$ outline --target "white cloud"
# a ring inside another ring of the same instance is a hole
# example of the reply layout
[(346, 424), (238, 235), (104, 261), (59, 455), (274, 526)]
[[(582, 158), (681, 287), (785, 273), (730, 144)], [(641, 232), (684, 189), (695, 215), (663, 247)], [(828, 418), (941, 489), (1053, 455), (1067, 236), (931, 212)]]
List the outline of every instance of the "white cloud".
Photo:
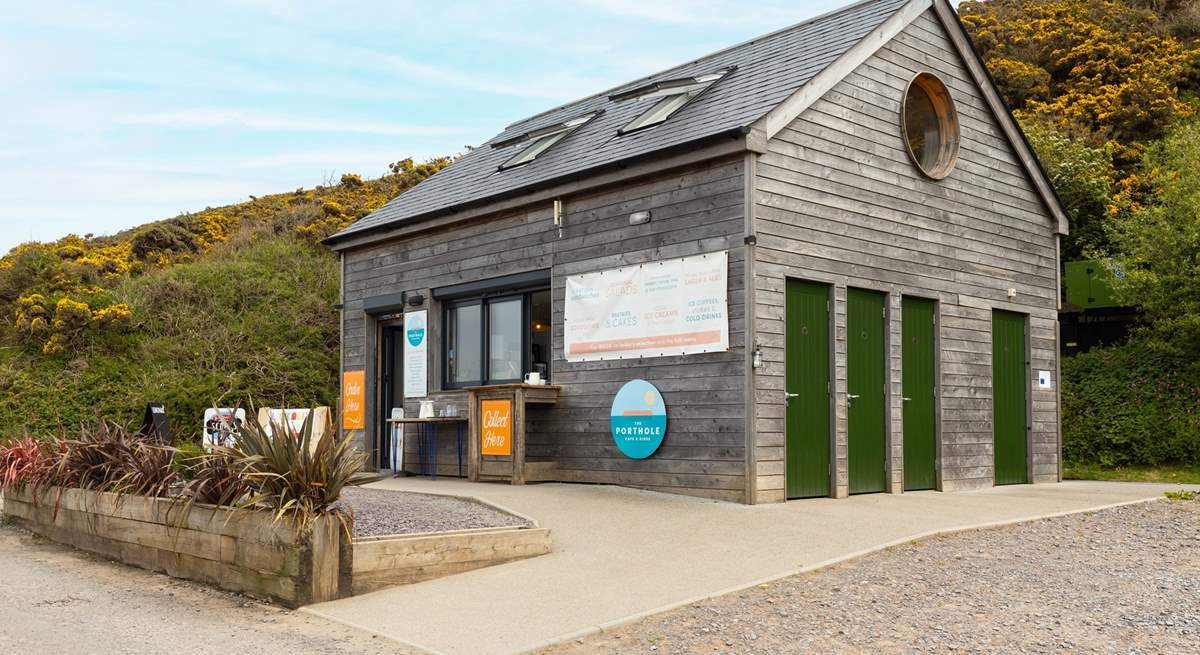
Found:
[(296, 151), (283, 151), (241, 159), (232, 164), (232, 168), (247, 169), (269, 169), (310, 165), (318, 166), (323, 170), (333, 170), (374, 175), (385, 171), (388, 164), (405, 158), (411, 158), (415, 161), (424, 161), (436, 155), (430, 152), (414, 152), (401, 149), (364, 149), (342, 148), (340, 149), (320, 149)]
[(782, 28), (803, 18), (848, 4), (849, 0), (825, 0), (821, 2), (799, 3), (759, 3), (750, 10), (744, 3), (725, 0), (656, 0), (652, 2), (641, 0), (575, 0), (581, 4), (617, 16), (668, 23), (698, 25), (758, 25), (765, 29)]
[(190, 127), (231, 127), (267, 131), (357, 133), (366, 134), (413, 135), (449, 135), (463, 133), (462, 128), (455, 128), (363, 121), (315, 118), (241, 109), (196, 108), (172, 111), (128, 114), (117, 118), (116, 122), (122, 124), (185, 128)]

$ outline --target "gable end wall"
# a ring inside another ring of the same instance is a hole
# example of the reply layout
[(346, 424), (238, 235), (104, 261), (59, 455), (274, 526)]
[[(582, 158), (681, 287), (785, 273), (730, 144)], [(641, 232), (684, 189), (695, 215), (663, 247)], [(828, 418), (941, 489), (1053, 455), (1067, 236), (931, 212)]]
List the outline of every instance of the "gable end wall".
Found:
[[(757, 502), (782, 501), (785, 494), (784, 375), (784, 287), (787, 277), (830, 283), (834, 289), (834, 496), (848, 494), (846, 398), (846, 288), (859, 287), (888, 293), (888, 481), (891, 492), (900, 491), (903, 482), (900, 323), (900, 298), (908, 294), (937, 300), (940, 369), (938, 482), (943, 490), (979, 488), (993, 484), (991, 364), (991, 309), (1012, 310), (1029, 315), (1030, 370), (1057, 370), (1057, 239), (1054, 222), (935, 15), (928, 10), (768, 142), (768, 151), (755, 163), (754, 227), (757, 239), (754, 258), (755, 338), (764, 352), (764, 367), (754, 374), (755, 401)], [(914, 74), (931, 71), (945, 81), (956, 103), (963, 137), (956, 169), (942, 182), (923, 177), (909, 160), (900, 136), (899, 111), (904, 90)], [(1030, 385), (1030, 473), (1034, 483), (1059, 480), (1058, 394)]]

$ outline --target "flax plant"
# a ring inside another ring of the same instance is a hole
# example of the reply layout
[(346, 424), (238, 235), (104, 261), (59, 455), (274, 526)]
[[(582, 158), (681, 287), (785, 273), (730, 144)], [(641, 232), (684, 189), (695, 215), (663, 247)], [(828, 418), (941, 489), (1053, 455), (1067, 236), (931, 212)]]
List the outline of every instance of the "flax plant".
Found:
[(338, 439), (332, 425), (327, 423), (321, 437), (315, 438), (313, 414), (311, 412), (297, 432), (287, 421), (271, 422), (267, 428), (249, 420), (241, 430), (236, 449), (246, 465), (246, 476), (251, 478), (262, 499), (275, 512), (275, 520), (293, 522), (301, 532), (310, 528), (313, 520), (322, 515), (330, 515), (337, 519), (347, 534), (351, 532), (352, 517), (347, 511), (336, 505), (342, 490), (362, 468), (365, 460), (364, 455), (355, 451), (349, 438)]

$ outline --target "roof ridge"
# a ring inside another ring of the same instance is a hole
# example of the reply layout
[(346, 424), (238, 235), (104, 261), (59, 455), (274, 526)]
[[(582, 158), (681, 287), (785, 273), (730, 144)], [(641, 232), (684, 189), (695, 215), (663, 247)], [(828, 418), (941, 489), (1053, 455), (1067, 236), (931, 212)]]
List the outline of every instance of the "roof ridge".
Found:
[(882, 2), (885, 0), (859, 0), (851, 4), (816, 15), (793, 24), (712, 52), (682, 63), (658, 71), (630, 81), (613, 86), (605, 90), (564, 103), (538, 113), (513, 121), (504, 127), (504, 132), (519, 124), (531, 121), (572, 106), (600, 97), (607, 96), (619, 89), (638, 83), (643, 83), (680, 68), (696, 64), (729, 52), (784, 33), (789, 32), (819, 21), (874, 3)]

